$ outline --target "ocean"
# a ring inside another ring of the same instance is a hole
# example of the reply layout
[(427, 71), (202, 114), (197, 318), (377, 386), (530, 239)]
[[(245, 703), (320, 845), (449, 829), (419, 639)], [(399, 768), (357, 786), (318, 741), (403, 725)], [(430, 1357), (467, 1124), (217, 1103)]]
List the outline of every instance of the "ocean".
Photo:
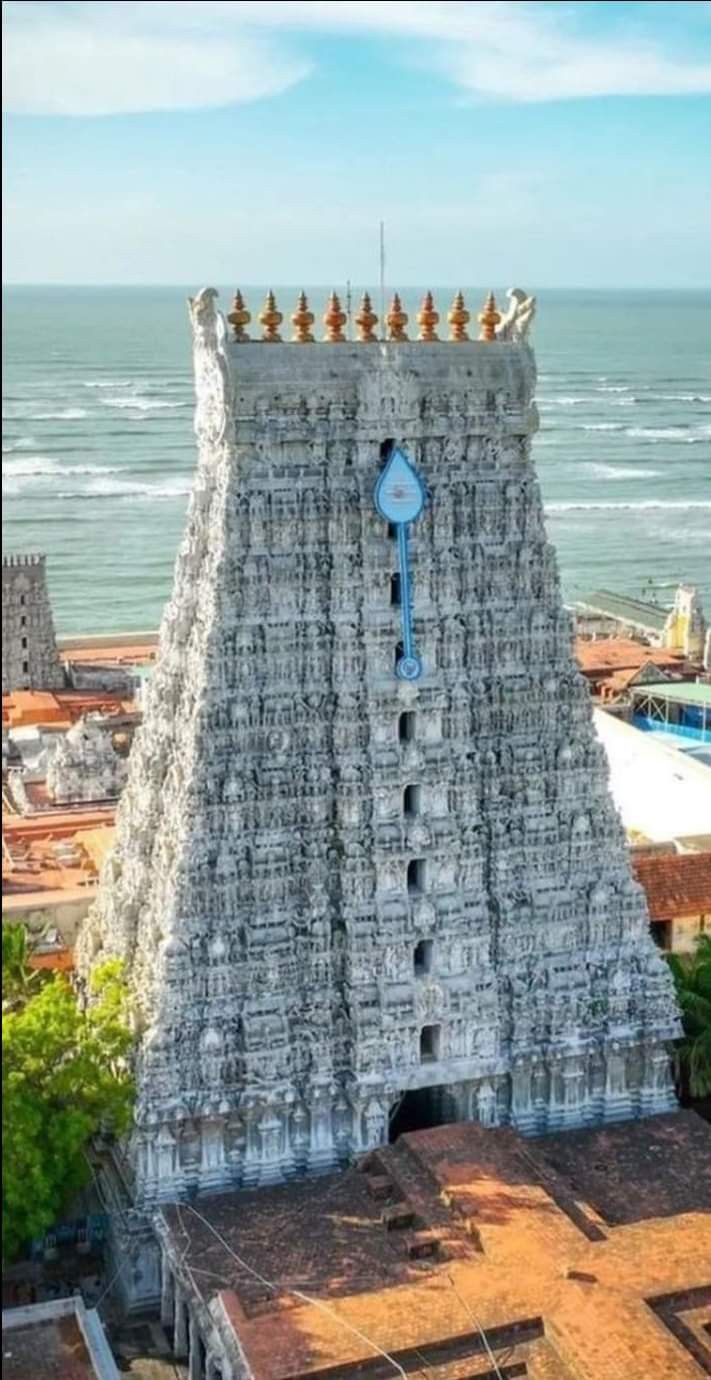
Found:
[[(3, 539), (5, 552), (45, 552), (56, 625), (61, 634), (156, 628), (171, 587), (173, 562), (183, 525), (196, 457), (192, 426), (193, 399), (186, 288), (14, 287), (5, 290), (3, 397)], [(711, 293), (541, 291), (533, 336), (539, 372), (538, 399), (542, 427), (533, 444), (550, 538), (557, 551), (565, 598), (571, 600), (600, 586), (667, 604), (681, 579), (699, 587), (711, 617)], [(282, 288), (276, 297), (285, 317), (294, 309), (296, 289)], [(265, 297), (263, 288), (244, 290), (254, 320)], [(415, 289), (401, 293), (406, 309), (414, 314), (423, 293)], [(484, 289), (464, 289), (472, 315), (481, 306)], [(313, 311), (324, 310), (327, 289), (308, 289)], [(443, 319), (453, 292), (442, 288), (434, 294)], [(228, 311), (232, 291), (221, 289), (221, 306)]]

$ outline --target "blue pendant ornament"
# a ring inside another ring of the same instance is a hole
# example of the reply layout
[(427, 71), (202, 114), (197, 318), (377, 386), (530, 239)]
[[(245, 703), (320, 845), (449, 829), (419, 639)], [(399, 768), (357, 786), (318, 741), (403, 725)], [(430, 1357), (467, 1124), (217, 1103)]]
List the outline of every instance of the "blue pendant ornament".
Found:
[(408, 681), (418, 680), (422, 673), (422, 663), (414, 648), (412, 621), (412, 585), (408, 545), (408, 527), (420, 516), (426, 501), (426, 492), (423, 482), (403, 451), (396, 447), (392, 452), (377, 482), (374, 493), (376, 509), (384, 519), (394, 526), (396, 531), (400, 572), (401, 609), (403, 653), (396, 665), (395, 672), (398, 678)]

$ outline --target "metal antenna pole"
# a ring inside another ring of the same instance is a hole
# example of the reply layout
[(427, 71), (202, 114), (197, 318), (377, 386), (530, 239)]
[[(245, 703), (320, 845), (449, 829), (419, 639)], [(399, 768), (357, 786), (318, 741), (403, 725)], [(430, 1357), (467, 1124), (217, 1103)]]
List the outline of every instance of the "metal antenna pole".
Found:
[(382, 338), (385, 339), (385, 224), (383, 220), (380, 223), (380, 311), (381, 333)]
[(352, 305), (351, 284), (349, 279), (346, 285), (346, 303), (347, 325), (347, 338), (350, 342), (352, 338), (352, 329), (351, 325), (352, 313)]

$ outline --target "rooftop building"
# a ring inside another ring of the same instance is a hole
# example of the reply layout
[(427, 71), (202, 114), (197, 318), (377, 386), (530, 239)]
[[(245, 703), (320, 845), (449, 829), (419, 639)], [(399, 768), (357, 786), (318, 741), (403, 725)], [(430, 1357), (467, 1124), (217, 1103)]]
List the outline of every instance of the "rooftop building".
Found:
[(663, 949), (675, 952), (692, 952), (700, 934), (711, 934), (711, 851), (695, 853), (681, 854), (675, 852), (657, 856), (633, 855), (632, 864), (637, 879), (644, 888), (655, 938)]
[(691, 666), (677, 653), (660, 648), (652, 648), (630, 638), (616, 637), (596, 638), (591, 640), (578, 637), (575, 646), (576, 660), (594, 695), (604, 702), (627, 701), (632, 687), (649, 681), (690, 679), (694, 676), (696, 668)]
[(195, 1380), (389, 1380), (396, 1375), (411, 1380), (618, 1380), (685, 1380), (711, 1372), (711, 1181), (708, 1175), (708, 1126), (693, 1112), (681, 1112), (622, 1126), (570, 1132), (527, 1142), (512, 1132), (462, 1124), (406, 1135), (339, 1176), (233, 1196), (207, 1198), (194, 1206), (165, 1205), (157, 1218), (162, 1248), (162, 1319), (173, 1332), (176, 1355), (190, 1358)]
[(109, 1347), (99, 1315), (95, 1310), (86, 1310), (80, 1296), (4, 1310), (2, 1316), (3, 1380), (120, 1380), (119, 1372)]
[(701, 663), (704, 658), (707, 633), (706, 623), (697, 590), (681, 583), (676, 590), (671, 609), (643, 600), (606, 590), (599, 590), (583, 596), (575, 604), (581, 626), (643, 638), (656, 646), (660, 646)]
[(652, 842), (662, 842), (685, 836), (707, 835), (711, 830), (711, 767), (672, 746), (657, 733), (646, 733), (602, 710), (594, 709), (595, 729), (605, 751), (609, 767), (611, 792), (629, 839), (639, 837)]

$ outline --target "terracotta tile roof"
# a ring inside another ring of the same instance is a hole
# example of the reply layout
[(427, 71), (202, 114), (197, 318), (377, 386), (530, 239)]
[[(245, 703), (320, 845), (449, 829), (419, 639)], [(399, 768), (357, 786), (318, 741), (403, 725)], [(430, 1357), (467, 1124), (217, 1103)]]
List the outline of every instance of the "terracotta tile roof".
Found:
[(642, 665), (650, 663), (661, 668), (683, 669), (684, 659), (665, 649), (647, 647), (632, 639), (620, 638), (606, 638), (587, 640), (577, 638), (575, 650), (579, 666), (585, 675), (603, 675), (614, 671), (639, 669)]
[(706, 912), (711, 913), (711, 852), (650, 856), (632, 854), (632, 865), (637, 879), (645, 890), (651, 920), (661, 922), (683, 917), (690, 917)]
[(530, 1380), (687, 1380), (694, 1366), (689, 1347), (678, 1342), (671, 1324), (660, 1325), (652, 1308), (661, 1297), (682, 1318), (707, 1309), (708, 1262), (711, 1257), (711, 1183), (707, 1174), (709, 1128), (695, 1113), (679, 1112), (608, 1128), (549, 1136), (528, 1143), (508, 1129), (491, 1131), (471, 1123), (408, 1134), (340, 1174), (199, 1200), (200, 1218), (187, 1206), (161, 1208), (171, 1259), (206, 1305), (211, 1299), (238, 1336), (254, 1380), (389, 1380), (396, 1370), (382, 1359), (386, 1350), (407, 1375), (456, 1380), (492, 1373), (480, 1327), (505, 1377), (526, 1374)]

